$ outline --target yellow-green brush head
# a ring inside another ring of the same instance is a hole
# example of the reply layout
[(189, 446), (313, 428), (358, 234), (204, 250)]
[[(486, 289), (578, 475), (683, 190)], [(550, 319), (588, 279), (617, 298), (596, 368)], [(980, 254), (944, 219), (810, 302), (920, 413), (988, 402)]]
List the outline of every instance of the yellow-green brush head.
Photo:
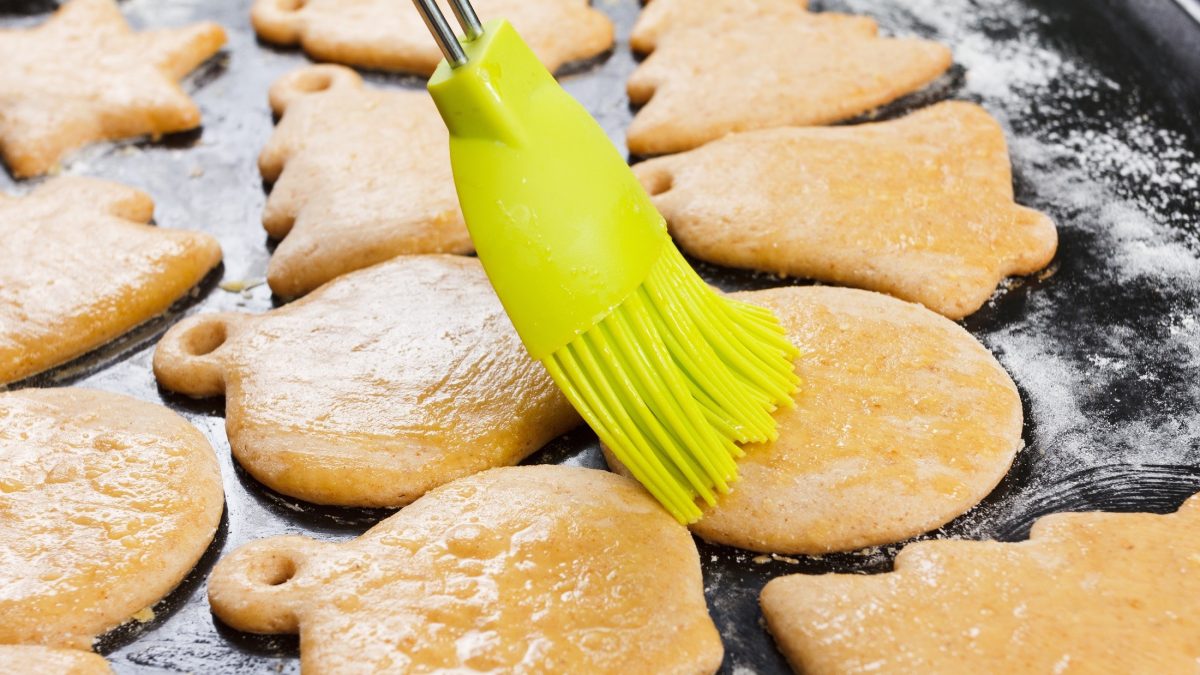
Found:
[(727, 299), (706, 285), (688, 265), (669, 238), (664, 221), (618, 151), (592, 117), (561, 88), (506, 21), (489, 23), (482, 37), (463, 44), (469, 63), (453, 69), (443, 61), (428, 86), (450, 131), (452, 164), (462, 209), (480, 259), (516, 329), (532, 356), (543, 362), (559, 387), (620, 461), (680, 522), (695, 522), (701, 515), (697, 497), (711, 505), (738, 475), (734, 459), (742, 454), (737, 444), (775, 440), (773, 409), (790, 405), (799, 381), (791, 365), (796, 353), (775, 316), (766, 309)]

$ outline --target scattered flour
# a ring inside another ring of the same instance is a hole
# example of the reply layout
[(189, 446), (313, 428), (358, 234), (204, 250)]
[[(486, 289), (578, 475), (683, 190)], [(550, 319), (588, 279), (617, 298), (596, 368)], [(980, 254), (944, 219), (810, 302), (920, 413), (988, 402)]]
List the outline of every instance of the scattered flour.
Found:
[(1027, 457), (1030, 477), (962, 531), (985, 537), (998, 520), (1014, 517), (1036, 500), (1044, 500), (1091, 468), (1119, 465), (1168, 465), (1200, 467), (1200, 180), (1197, 141), (1166, 127), (1165, 112), (1148, 103), (1137, 82), (1120, 82), (1046, 39), (1058, 17), (1013, 0), (908, 0), (902, 3), (880, 3), (875, 0), (840, 0), (821, 3), (816, 9), (866, 14), (879, 18), (884, 33), (916, 34), (948, 43), (966, 74), (957, 97), (980, 102), (1006, 127), (1020, 201), (1051, 213), (1061, 230), (1060, 268), (1048, 282), (1010, 284), (992, 300), (995, 309), (1009, 302), (1008, 294), (1022, 293), (1021, 307), (998, 325), (969, 326), (999, 357), (1027, 398), (1030, 429)]

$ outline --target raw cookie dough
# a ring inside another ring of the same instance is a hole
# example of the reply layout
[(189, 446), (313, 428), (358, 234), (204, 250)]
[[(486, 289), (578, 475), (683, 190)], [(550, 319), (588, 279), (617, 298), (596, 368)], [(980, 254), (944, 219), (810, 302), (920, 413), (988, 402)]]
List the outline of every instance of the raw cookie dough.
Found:
[(664, 31), (686, 25), (702, 25), (726, 15), (772, 17), (805, 10), (808, 5), (807, 0), (691, 0), (683, 2), (667, 0), (662, 2), (654, 1), (647, 2), (637, 19), (631, 38), (631, 46), (635, 52), (649, 53), (655, 48), (658, 38)]
[(223, 509), (222, 482), (215, 456), (205, 437), (181, 417), (161, 406), (110, 393), (69, 389), (25, 389), (0, 395), (0, 618), (0, 644), (29, 644), (90, 650), (93, 639), (162, 599), (191, 571), (214, 537)]
[(112, 671), (104, 658), (94, 653), (71, 649), (56, 649), (38, 646), (20, 645), (0, 645), (0, 675), (110, 675)]
[[(251, 14), (254, 29), (263, 40), (282, 45), (299, 45), (314, 59), (376, 69), (431, 75), (443, 56), (418, 12), (409, 0), (255, 0)], [(508, 18), (544, 65), (553, 72), (566, 63), (594, 57), (608, 50), (613, 42), (614, 26), (603, 13), (590, 7), (588, 0), (473, 0), (473, 5), (483, 21)], [(457, 32), (461, 32), (447, 3), (442, 1), (441, 9)]]
[(829, 673), (1000, 673), (1013, 674), (1086, 673), (1194, 673), (1200, 663), (1200, 497), (1193, 497), (1175, 514), (1060, 513), (1044, 517), (1034, 525), (1030, 541), (1015, 543), (938, 540), (910, 544), (896, 559), (894, 573), (874, 575), (793, 575), (772, 580), (760, 597), (770, 631), (797, 671), (813, 675)]
[(1014, 384), (989, 352), (961, 327), (919, 306), (868, 291), (828, 287), (794, 287), (735, 294), (736, 298), (774, 309), (802, 354), (795, 365), (804, 382), (794, 409), (777, 412), (778, 442), (745, 446), (747, 456), (738, 462), (741, 479), (691, 528), (705, 540), (762, 552), (821, 554), (896, 542), (940, 526), (976, 505), (1004, 477), (1022, 443), (1022, 406)]
[(732, 135), (687, 153), (650, 160), (633, 167), (666, 218), (680, 247), (695, 257), (718, 264), (806, 277), (884, 292), (921, 304), (955, 320), (979, 310), (1005, 276), (1032, 274), (1049, 264), (1057, 250), (1057, 232), (1049, 217), (1014, 203), (1010, 163), (1002, 130), (985, 110), (968, 102), (946, 102), (889, 122), (825, 128), (779, 128)]
[(16, 178), (33, 176), (49, 172), (67, 152), (93, 142), (190, 130), (200, 125), (200, 111), (177, 82), (219, 50), (226, 40), (222, 27), (208, 22), (179, 28), (134, 32), (129, 28), (114, 0), (71, 0), (59, 8), (44, 24), (32, 29), (0, 29), (0, 154)]
[(496, 466), (514, 464), (578, 424), (580, 419), (540, 364), (529, 358), (476, 259), (456, 256), (405, 256), (342, 277), (303, 299), (262, 315), (210, 314), (189, 318), (168, 332), (155, 351), (154, 366), (159, 382), (166, 388), (193, 396), (227, 396), (226, 426), (235, 458), (259, 481), (279, 492), (314, 503), (382, 507), (402, 506), (442, 483)]
[(655, 13), (635, 27), (634, 44), (654, 44), (654, 49), (628, 80), (628, 95), (634, 104), (644, 104), (629, 127), (627, 145), (634, 155), (664, 154), (691, 149), (732, 132), (791, 125), (821, 125), (851, 118), (917, 90), (937, 78), (951, 65), (951, 53), (945, 46), (924, 40), (879, 38), (875, 22), (870, 18), (773, 7), (754, 12), (710, 12), (672, 26), (657, 23), (671, 19), (670, 3), (682, 8), (696, 0), (654, 0)]
[(274, 183), (262, 220), (270, 236), (282, 239), (268, 266), (268, 282), (273, 292), (286, 298), (302, 295), (339, 275), (406, 253), (471, 253), (473, 247), (460, 211), (449, 160), (447, 129), (427, 92), (365, 89), (359, 76), (347, 67), (324, 65), (296, 71), (278, 80), (270, 90), (271, 106), (283, 118), (258, 161), (263, 178)]
[(161, 313), (196, 284), (222, 259), (217, 240), (203, 233), (148, 226), (154, 202), (143, 192), (115, 183), (88, 178), (69, 177), (51, 180), (24, 198), (0, 196), (0, 385), (25, 378), (81, 355)]
[(549, 465), (493, 469), (443, 486), (385, 520), (354, 541), (338, 545), (296, 536), (273, 537), (246, 545), (219, 562), (209, 582), (209, 599), (216, 616), (235, 629), (260, 633), (300, 633), (301, 669), (307, 672), (365, 672), (714, 673), (721, 663), (723, 648), (706, 606), (698, 555), (691, 537), (636, 482), (601, 471)]

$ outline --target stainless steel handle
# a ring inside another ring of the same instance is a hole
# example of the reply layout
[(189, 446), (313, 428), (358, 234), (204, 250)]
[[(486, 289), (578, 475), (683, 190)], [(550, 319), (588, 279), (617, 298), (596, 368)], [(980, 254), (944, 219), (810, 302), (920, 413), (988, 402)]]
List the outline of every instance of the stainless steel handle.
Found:
[[(425, 23), (452, 68), (457, 68), (467, 64), (469, 60), (458, 39), (435, 0), (413, 0)], [(465, 34), (465, 40), (469, 42), (477, 39), (483, 35), (484, 30), (480, 20), (469, 0), (450, 0), (450, 4), (455, 15)]]
[(483, 35), (484, 31), (482, 24), (477, 14), (471, 4), (469, 0), (450, 0), (452, 9), (464, 31), (466, 41), (474, 41)]
[(452, 68), (458, 68), (468, 63), (468, 58), (453, 31), (435, 0), (413, 0), (414, 4), (423, 17), (424, 21), (439, 47)]

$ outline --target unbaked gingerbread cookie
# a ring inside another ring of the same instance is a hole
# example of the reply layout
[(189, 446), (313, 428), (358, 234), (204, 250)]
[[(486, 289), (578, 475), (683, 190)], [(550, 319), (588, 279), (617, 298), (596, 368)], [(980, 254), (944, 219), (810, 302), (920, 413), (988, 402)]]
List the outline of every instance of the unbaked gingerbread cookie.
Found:
[(684, 2), (670, 0), (660, 1), (648, 0), (637, 19), (631, 37), (631, 46), (635, 52), (648, 53), (655, 49), (659, 35), (665, 31), (687, 25), (693, 26), (719, 19), (723, 16), (735, 14), (742, 17), (786, 17), (794, 12), (807, 10), (808, 0), (688, 0)]
[(0, 395), (0, 618), (0, 644), (23, 644), (90, 649), (93, 639), (158, 602), (182, 581), (211, 543), (223, 511), (222, 482), (215, 454), (204, 436), (183, 418), (161, 406), (110, 393), (70, 388), (20, 390)]
[(983, 672), (1019, 675), (1054, 673), (1193, 673), (1200, 662), (1200, 497), (1193, 497), (1175, 514), (1060, 513), (1044, 517), (1034, 524), (1030, 540), (1018, 543), (950, 540), (925, 541), (910, 545), (897, 556), (892, 574), (795, 575), (774, 579), (762, 591), (761, 602), (771, 633), (797, 671), (814, 675), (869, 672), (946, 674)]
[(112, 671), (105, 659), (95, 653), (74, 649), (59, 649), (30, 645), (0, 645), (0, 675), (111, 675)]
[(695, 257), (718, 264), (810, 278), (884, 292), (922, 304), (950, 318), (959, 319), (978, 310), (1006, 276), (1031, 274), (1049, 265), (1058, 247), (1055, 225), (1045, 214), (1014, 204), (1011, 167), (1002, 128), (985, 110), (971, 103), (947, 101), (894, 121), (824, 128), (788, 127), (735, 134), (689, 152), (650, 160), (634, 166), (681, 248)]
[(204, 233), (149, 226), (154, 206), (149, 196), (133, 188), (97, 179), (69, 177), (48, 181), (27, 197), (0, 196), (0, 385), (26, 378), (86, 353), (164, 311), (205, 277), (221, 261), (221, 250), (215, 239)]
[(496, 466), (514, 464), (579, 423), (579, 417), (542, 367), (527, 354), (476, 258), (444, 256), (404, 256), (339, 278), (301, 300), (262, 315), (206, 314), (186, 319), (166, 334), (155, 352), (154, 366), (159, 382), (168, 389), (193, 396), (226, 396), (226, 428), (235, 458), (258, 480), (278, 492), (320, 504), (386, 507), (402, 506), (440, 484)]
[(276, 537), (247, 544), (219, 562), (209, 582), (209, 598), (215, 615), (235, 629), (260, 633), (299, 633), (304, 672), (435, 672), (654, 673), (713, 674), (722, 661), (722, 645), (706, 607), (698, 555), (690, 535), (635, 482), (609, 473), (588, 469), (543, 465), (495, 469), (453, 482), (434, 491), (350, 542), (335, 545), (297, 536)]
[(71, 0), (60, 7), (48, 21), (32, 29), (0, 29), (0, 154), (15, 176), (25, 177), (48, 173), (66, 153), (92, 142), (184, 131), (200, 126), (200, 110), (178, 84), (179, 80), (218, 51), (226, 40), (222, 27), (209, 22), (178, 28), (135, 32), (130, 29), (114, 0)]
[[(737, 294), (733, 297), (773, 309), (802, 355), (795, 366), (804, 383), (793, 408), (777, 411), (778, 441), (745, 446), (746, 456), (738, 461), (740, 478), (691, 529), (708, 541), (769, 553), (822, 554), (896, 542), (936, 528), (973, 507), (1000, 482), (1022, 445), (1023, 408), (1014, 384), (993, 356), (962, 327), (920, 306), (872, 292), (832, 287), (792, 287)], [(609, 463), (624, 471), (609, 454)]]
[(634, 104), (645, 104), (637, 113), (627, 133), (628, 149), (636, 155), (666, 154), (690, 149), (733, 132), (790, 125), (799, 126), (826, 124), (854, 117), (917, 90), (934, 80), (951, 66), (951, 53), (944, 45), (913, 38), (880, 38), (874, 20), (864, 17), (827, 13), (812, 13), (774, 3), (756, 11), (717, 11), (694, 13), (690, 20), (664, 26), (676, 12), (688, 12), (693, 0), (653, 0), (654, 12), (636, 26), (633, 41), (654, 49), (628, 80), (628, 96)]
[(258, 161), (263, 178), (274, 183), (262, 220), (271, 237), (282, 240), (270, 260), (267, 278), (272, 291), (287, 298), (302, 295), (339, 275), (403, 254), (438, 253), (468, 253), (474, 250), (460, 210), (449, 159), (447, 129), (427, 92), (366, 89), (357, 73), (342, 66), (319, 65), (291, 73), (273, 84), (270, 93), (271, 106), (282, 119)]
[[(443, 57), (417, 10), (406, 0), (255, 0), (251, 13), (254, 28), (263, 40), (282, 45), (299, 45), (314, 59), (376, 69), (430, 75)], [(474, 0), (473, 5), (483, 20), (508, 19), (548, 69), (554, 71), (566, 63), (596, 56), (611, 48), (614, 33), (612, 23), (603, 13), (590, 7), (589, 0)], [(441, 2), (443, 13), (454, 21), (447, 3)]]

